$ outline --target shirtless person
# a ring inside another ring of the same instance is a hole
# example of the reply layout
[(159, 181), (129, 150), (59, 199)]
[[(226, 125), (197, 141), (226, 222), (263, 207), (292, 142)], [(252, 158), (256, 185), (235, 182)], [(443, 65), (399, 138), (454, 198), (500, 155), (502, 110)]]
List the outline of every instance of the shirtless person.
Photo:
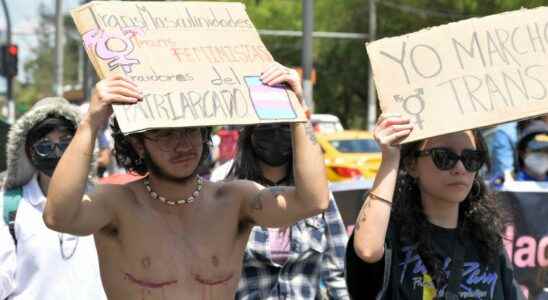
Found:
[[(196, 174), (208, 137), (204, 128), (151, 130), (131, 135), (127, 138), (137, 157), (145, 162), (148, 175), (143, 179), (124, 185), (101, 185), (93, 194), (83, 195), (97, 132), (112, 113), (111, 103), (128, 104), (137, 102), (142, 97), (135, 85), (123, 77), (114, 76), (99, 82), (92, 97), (89, 110), (57, 167), (50, 184), (44, 219), (49, 228), (66, 233), (82, 235), (94, 234), (99, 257), (102, 280), (108, 298), (117, 300), (140, 299), (233, 299), (240, 276), (244, 251), (251, 228), (255, 225), (270, 227), (288, 227), (298, 220), (321, 213), (330, 204), (322, 154), (309, 123), (292, 124), (295, 187), (278, 187), (266, 188), (252, 181), (202, 182)], [(299, 76), (293, 71), (273, 62), (260, 77), (265, 84), (272, 85), (286, 82), (302, 100)], [(170, 205), (163, 202), (186, 202), (194, 194), (193, 202)]]

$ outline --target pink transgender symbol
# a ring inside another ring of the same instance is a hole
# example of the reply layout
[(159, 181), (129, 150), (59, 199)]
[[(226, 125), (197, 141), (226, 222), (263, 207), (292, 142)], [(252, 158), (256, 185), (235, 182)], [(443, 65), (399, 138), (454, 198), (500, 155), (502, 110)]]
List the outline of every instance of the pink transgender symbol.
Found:
[[(108, 61), (108, 66), (110, 70), (121, 67), (125, 74), (132, 73), (132, 66), (141, 62), (138, 59), (129, 57), (135, 48), (131, 40), (132, 37), (141, 36), (144, 34), (141, 28), (133, 27), (122, 29), (122, 33), (112, 32), (106, 32), (101, 29), (93, 29), (87, 32), (82, 36), (84, 45), (88, 49), (94, 49), (97, 57), (101, 58), (103, 60)], [(124, 45), (124, 49), (110, 49), (108, 43), (112, 40), (118, 40)]]

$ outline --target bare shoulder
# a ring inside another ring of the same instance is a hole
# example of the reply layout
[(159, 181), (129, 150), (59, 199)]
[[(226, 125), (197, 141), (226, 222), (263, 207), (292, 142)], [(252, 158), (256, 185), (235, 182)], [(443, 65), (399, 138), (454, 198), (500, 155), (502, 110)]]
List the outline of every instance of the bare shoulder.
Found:
[(264, 197), (271, 196), (275, 198), (279, 195), (284, 194), (293, 190), (294, 190), (294, 187), (284, 186), (276, 186), (266, 187), (256, 182), (248, 180), (234, 180), (230, 181), (225, 181), (221, 183), (225, 184), (227, 189), (230, 190), (242, 200), (254, 201), (258, 198)]
[(136, 182), (132, 182), (125, 184), (104, 184), (96, 185), (94, 191), (88, 195), (83, 196), (85, 197), (89, 197), (93, 200), (95, 200), (106, 203), (110, 206), (115, 207), (126, 207), (133, 204), (137, 201), (136, 192), (138, 181)]
[(264, 187), (254, 181), (244, 180), (226, 180), (224, 181), (210, 183), (215, 189), (215, 197), (219, 203), (223, 203), (231, 208), (230, 210), (238, 213), (234, 216), (238, 219), (239, 227), (239, 232), (248, 232), (255, 223), (252, 219), (248, 217), (246, 212), (249, 205), (250, 199), (254, 198)]
[(215, 183), (219, 185), (219, 189), (225, 192), (230, 192), (234, 196), (240, 199), (244, 199), (254, 195), (261, 190), (265, 188), (263, 186), (253, 181), (247, 180), (228, 180), (222, 181)]

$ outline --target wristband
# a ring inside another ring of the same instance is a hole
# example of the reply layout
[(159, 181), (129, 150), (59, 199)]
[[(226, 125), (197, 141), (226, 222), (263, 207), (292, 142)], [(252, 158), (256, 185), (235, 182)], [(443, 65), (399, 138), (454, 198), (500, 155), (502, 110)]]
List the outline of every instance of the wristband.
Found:
[(368, 192), (368, 197), (369, 197), (374, 200), (378, 200), (385, 203), (391, 207), (392, 207), (392, 201), (390, 201), (375, 194), (371, 192)]

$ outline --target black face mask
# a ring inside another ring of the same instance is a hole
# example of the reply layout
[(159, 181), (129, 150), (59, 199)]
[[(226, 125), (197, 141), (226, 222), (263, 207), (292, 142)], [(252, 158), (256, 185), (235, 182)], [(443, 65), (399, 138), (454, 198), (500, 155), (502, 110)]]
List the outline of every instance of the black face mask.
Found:
[(277, 167), (288, 163), (292, 156), (291, 131), (288, 126), (267, 126), (263, 125), (256, 128), (252, 135), (252, 148), (255, 155), (262, 161), (271, 166)]
[(33, 165), (36, 169), (49, 177), (51, 177), (60, 159), (60, 156), (54, 156), (42, 157), (34, 153), (33, 153), (31, 161)]
[[(49, 140), (45, 139), (40, 140), (34, 143), (31, 149), (31, 153), (30, 153), (32, 165), (39, 171), (49, 177), (51, 177), (60, 159), (62, 154), (66, 150), (70, 143), (71, 138), (66, 137), (61, 140), (57, 142), (53, 142)], [(58, 149), (60, 151), (55, 151)]]

